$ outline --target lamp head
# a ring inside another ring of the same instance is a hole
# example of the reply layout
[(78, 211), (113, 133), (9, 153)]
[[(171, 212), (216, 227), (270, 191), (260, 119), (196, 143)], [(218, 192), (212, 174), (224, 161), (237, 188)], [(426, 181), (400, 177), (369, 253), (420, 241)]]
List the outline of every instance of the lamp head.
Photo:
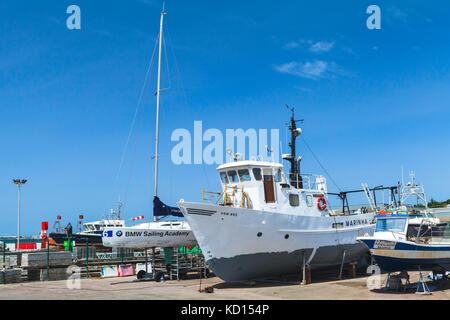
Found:
[(26, 179), (13, 179), (13, 183), (20, 186), (21, 185), (25, 184), (27, 181)]

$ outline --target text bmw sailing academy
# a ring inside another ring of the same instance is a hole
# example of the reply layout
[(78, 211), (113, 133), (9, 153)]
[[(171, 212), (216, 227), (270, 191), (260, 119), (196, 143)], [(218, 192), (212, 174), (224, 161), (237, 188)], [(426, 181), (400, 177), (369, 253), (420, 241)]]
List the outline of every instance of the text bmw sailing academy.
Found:
[(139, 237), (143, 236), (144, 237), (153, 237), (157, 236), (161, 237), (166, 236), (181, 236), (183, 235), (187, 237), (190, 233), (190, 231), (164, 231), (166, 232), (160, 231), (126, 231), (125, 233), (125, 237)]

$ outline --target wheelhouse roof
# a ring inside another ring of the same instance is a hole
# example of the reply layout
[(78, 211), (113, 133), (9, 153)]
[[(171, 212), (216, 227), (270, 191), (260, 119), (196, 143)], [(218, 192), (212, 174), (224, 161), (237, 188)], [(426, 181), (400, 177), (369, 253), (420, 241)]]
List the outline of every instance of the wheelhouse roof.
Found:
[(217, 170), (221, 170), (225, 169), (241, 167), (268, 167), (283, 168), (283, 165), (279, 163), (267, 162), (258, 161), (246, 160), (242, 160), (244, 161), (239, 161), (226, 163), (221, 165), (217, 168)]

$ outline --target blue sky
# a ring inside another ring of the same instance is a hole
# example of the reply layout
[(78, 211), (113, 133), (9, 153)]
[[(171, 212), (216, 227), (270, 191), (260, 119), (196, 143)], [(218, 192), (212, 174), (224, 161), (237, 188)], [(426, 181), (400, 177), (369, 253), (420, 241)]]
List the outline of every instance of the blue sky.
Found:
[[(189, 2), (168, 0), (166, 4), (165, 37), (168, 62), (163, 62), (162, 87), (172, 87), (161, 96), (161, 158), (159, 193), (163, 201), (173, 205), (180, 199), (200, 201), (202, 188), (217, 190), (219, 186), (214, 165), (175, 166), (167, 156), (176, 143), (170, 141), (171, 132), (178, 128), (192, 129), (194, 120), (202, 120), (204, 129), (279, 128), (284, 144), (285, 124), (289, 117), (285, 104), (295, 106), (299, 117), (304, 118), (303, 136), (341, 189), (360, 188), (362, 181), (374, 185), (392, 185), (401, 178), (401, 165), (407, 170), (415, 170), (419, 182), (424, 184), (429, 198), (442, 200), (450, 197), (449, 139), (450, 99), (450, 44), (449, 39), (450, 3), (442, 1), (364, 1), (317, 1), (308, 4), (300, 1), (201, 1)], [(124, 1), (8, 1), (0, 3), (0, 128), (1, 142), (0, 173), (1, 215), (0, 234), (15, 234), (17, 226), (17, 189), (11, 180), (16, 177), (29, 179), (22, 192), (22, 233), (32, 235), (39, 231), (41, 221), (49, 221), (51, 227), (58, 213), (63, 216), (63, 222), (75, 224), (78, 214), (84, 214), (86, 220), (98, 219), (116, 205), (119, 194), (124, 203), (124, 217), (129, 218), (142, 214), (149, 219), (152, 211), (155, 98), (149, 94), (143, 115), (138, 116), (137, 123), (142, 122), (137, 145), (137, 124), (118, 176), (122, 154), (159, 29), (161, 2), (156, 0)], [(366, 7), (376, 3), (381, 9), (381, 30), (369, 30), (366, 26)], [(324, 173), (300, 140), (297, 149), (303, 156), (303, 172)], [(68, 30), (66, 7), (76, 3), (81, 9), (81, 30)], [(154, 93), (156, 82), (153, 69), (150, 92)], [(337, 190), (329, 179), (329, 191)]]

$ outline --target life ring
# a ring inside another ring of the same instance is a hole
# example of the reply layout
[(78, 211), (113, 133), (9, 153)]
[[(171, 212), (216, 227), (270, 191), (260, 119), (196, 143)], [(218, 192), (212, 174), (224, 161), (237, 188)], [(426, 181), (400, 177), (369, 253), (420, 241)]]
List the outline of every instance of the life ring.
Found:
[(320, 197), (317, 202), (317, 206), (320, 211), (324, 211), (327, 207), (327, 203), (324, 197)]

